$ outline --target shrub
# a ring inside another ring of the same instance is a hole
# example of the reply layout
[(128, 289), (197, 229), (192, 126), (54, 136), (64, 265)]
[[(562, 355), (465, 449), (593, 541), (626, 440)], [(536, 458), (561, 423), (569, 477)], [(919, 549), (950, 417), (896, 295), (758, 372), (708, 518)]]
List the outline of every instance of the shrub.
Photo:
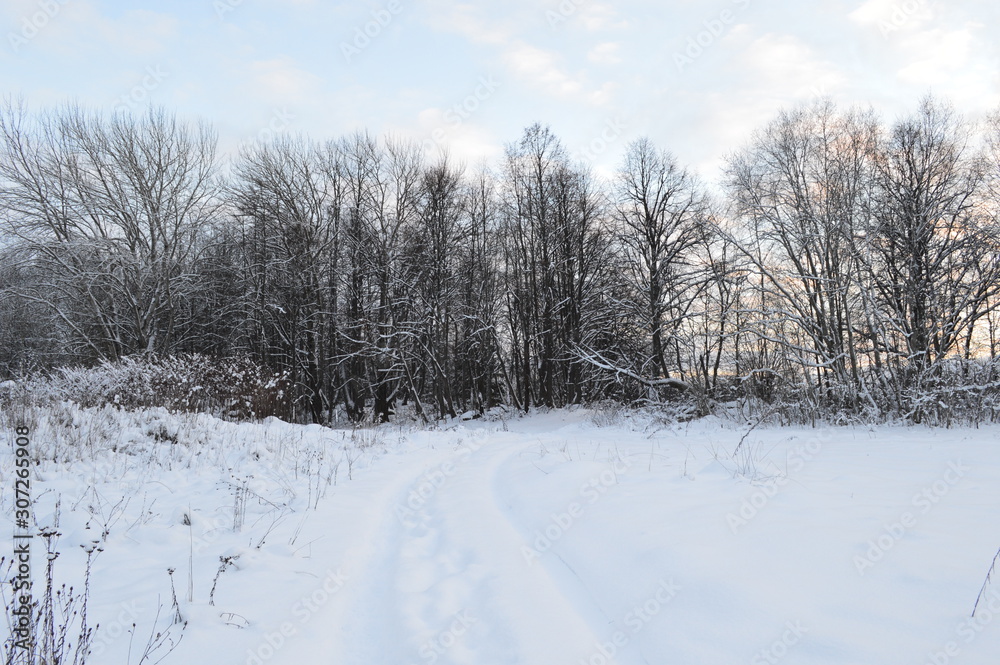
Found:
[(285, 374), (272, 373), (248, 358), (218, 358), (197, 354), (162, 356), (148, 355), (134, 356), (88, 368), (78, 367), (60, 368), (48, 376), (29, 381), (25, 388), (37, 399), (67, 400), (85, 407), (111, 404), (127, 410), (160, 407), (177, 412), (204, 412), (233, 420), (259, 419), (271, 416), (289, 419), (292, 412), (291, 382)]

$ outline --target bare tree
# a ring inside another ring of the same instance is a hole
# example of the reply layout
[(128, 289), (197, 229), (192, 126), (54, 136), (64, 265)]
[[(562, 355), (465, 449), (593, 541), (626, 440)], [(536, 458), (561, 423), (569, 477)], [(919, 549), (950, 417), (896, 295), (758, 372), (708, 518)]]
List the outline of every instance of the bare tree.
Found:
[(362, 417), (367, 396), (372, 396), (374, 416), (384, 422), (393, 412), (397, 398), (414, 394), (413, 377), (408, 375), (402, 351), (406, 336), (399, 333), (410, 300), (406, 283), (401, 274), (406, 232), (416, 221), (419, 212), (420, 190), (423, 162), (418, 146), (407, 142), (389, 140), (382, 144), (368, 135), (358, 134), (341, 142), (345, 179), (344, 234), (345, 320), (340, 332), (342, 338), (340, 363), (348, 413), (354, 418)]
[(862, 383), (857, 352), (857, 331), (861, 327), (855, 244), (857, 236), (864, 233), (872, 180), (872, 156), (878, 128), (870, 113), (855, 111), (840, 115), (829, 101), (785, 113), (755, 137), (750, 146), (732, 159), (728, 167), (728, 186), (736, 215), (745, 229), (735, 230), (737, 245), (753, 267), (759, 288), (757, 336), (782, 347), (802, 370), (802, 378), (818, 393), (817, 397), (855, 405)]
[(503, 240), (504, 271), (506, 284), (507, 344), (512, 359), (511, 370), (518, 405), (525, 409), (533, 404), (556, 406), (579, 401), (585, 396), (578, 347), (589, 338), (600, 286), (599, 275), (605, 270), (610, 238), (601, 228), (601, 199), (587, 171), (572, 168), (560, 141), (548, 128), (536, 124), (526, 129), (520, 142), (508, 146), (505, 164), (501, 236)]
[(496, 183), (491, 173), (483, 166), (466, 185), (465, 206), (468, 224), (458, 269), (461, 309), (456, 353), (462, 357), (462, 390), (468, 397), (468, 407), (479, 412), (499, 402), (509, 403), (513, 391), (503, 353), (498, 329), (501, 321), (503, 284), (499, 266), (500, 248), (497, 226), (498, 214)]
[(82, 358), (116, 358), (133, 352), (169, 352), (184, 344), (181, 303), (198, 289), (190, 267), (200, 246), (200, 231), (217, 211), (217, 188), (214, 133), (206, 126), (191, 127), (161, 110), (151, 109), (143, 116), (120, 114), (109, 117), (88, 113), (77, 107), (68, 107), (33, 117), (23, 107), (8, 105), (0, 114), (0, 197), (4, 230), (16, 241), (20, 255), (38, 281), (16, 291), (18, 297), (43, 305), (53, 313)]
[(338, 276), (340, 208), (342, 193), (337, 156), (310, 142), (282, 137), (271, 143), (245, 148), (235, 163), (229, 199), (243, 223), (246, 338), (255, 355), (274, 370), (287, 370), (307, 403), (312, 420), (320, 421), (333, 408), (336, 398), (330, 358), (335, 355), (336, 325), (334, 318)]
[(928, 97), (915, 115), (897, 122), (883, 144), (878, 165), (878, 186), (870, 244), (872, 283), (884, 322), (886, 351), (919, 373), (954, 352), (968, 339), (977, 323), (995, 306), (998, 273), (995, 228), (981, 200), (987, 174), (986, 163), (970, 146), (970, 128), (948, 106)]
[(426, 170), (421, 177), (419, 211), (414, 224), (408, 229), (403, 269), (407, 287), (399, 298), (409, 301), (401, 333), (406, 335), (401, 346), (406, 350), (407, 376), (413, 378), (413, 397), (422, 411), (421, 394), (429, 394), (440, 417), (456, 416), (457, 361), (456, 350), (458, 319), (461, 315), (459, 269), (463, 246), (470, 230), (467, 222), (462, 172), (449, 164), (446, 156)]
[(671, 154), (659, 150), (646, 138), (629, 144), (615, 184), (615, 205), (618, 242), (622, 248), (629, 286), (633, 294), (624, 305), (630, 309), (635, 320), (646, 332), (649, 341), (636, 371), (649, 378), (672, 378), (671, 369), (683, 376), (679, 334), (706, 284), (703, 267), (693, 261), (693, 250), (696, 245), (705, 243), (707, 236), (707, 205), (705, 197), (694, 177), (679, 165)]

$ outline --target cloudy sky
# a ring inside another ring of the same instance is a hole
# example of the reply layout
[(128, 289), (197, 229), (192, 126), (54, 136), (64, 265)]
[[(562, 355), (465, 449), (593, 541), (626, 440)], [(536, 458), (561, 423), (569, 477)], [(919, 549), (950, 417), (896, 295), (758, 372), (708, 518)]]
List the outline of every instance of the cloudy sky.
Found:
[(469, 163), (495, 158), (534, 121), (550, 125), (573, 155), (591, 161), (599, 171), (613, 170), (629, 140), (647, 135), (713, 182), (726, 155), (780, 110), (825, 95), (842, 105), (869, 104), (890, 120), (912, 110), (928, 91), (946, 98), (972, 118), (1000, 107), (1000, 9), (990, 0), (718, 0), (709, 2), (690, 0), (523, 0), (450, 2), (445, 0), (360, 0), (352, 3), (309, 0), (0, 0), (0, 93), (40, 108), (72, 100), (94, 108), (140, 108), (151, 102), (216, 125), (224, 151), (275, 132), (304, 133), (316, 138), (331, 138), (360, 129), (414, 138), (433, 151), (440, 145)]

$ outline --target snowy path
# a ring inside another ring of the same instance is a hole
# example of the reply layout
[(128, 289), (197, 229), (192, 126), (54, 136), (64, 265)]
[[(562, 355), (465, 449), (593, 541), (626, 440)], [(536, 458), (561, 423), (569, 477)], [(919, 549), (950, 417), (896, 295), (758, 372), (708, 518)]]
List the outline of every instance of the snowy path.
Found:
[(470, 445), (449, 453), (413, 475), (400, 488), (393, 503), (385, 507), (368, 565), (356, 578), (364, 581), (347, 594), (346, 604), (351, 608), (343, 629), (336, 662), (396, 665), (410, 662), (471, 663), (554, 663), (597, 639), (575, 603), (564, 595), (543, 564), (530, 565), (521, 551), (526, 542), (499, 501), (495, 486), (497, 471), (510, 457), (519, 455), (525, 446), (495, 439), (475, 452)]

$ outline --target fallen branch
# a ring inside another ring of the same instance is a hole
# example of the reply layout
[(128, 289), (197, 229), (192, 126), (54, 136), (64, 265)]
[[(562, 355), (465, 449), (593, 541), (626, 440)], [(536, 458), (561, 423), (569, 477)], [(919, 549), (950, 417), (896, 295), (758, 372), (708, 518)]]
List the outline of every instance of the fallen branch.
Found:
[(573, 349), (579, 359), (601, 369), (612, 372), (617, 376), (623, 375), (640, 383), (645, 386), (652, 388), (663, 388), (668, 387), (687, 392), (691, 387), (687, 382), (677, 379), (668, 377), (664, 378), (652, 378), (644, 377), (633, 371), (614, 364), (596, 351), (577, 346)]

